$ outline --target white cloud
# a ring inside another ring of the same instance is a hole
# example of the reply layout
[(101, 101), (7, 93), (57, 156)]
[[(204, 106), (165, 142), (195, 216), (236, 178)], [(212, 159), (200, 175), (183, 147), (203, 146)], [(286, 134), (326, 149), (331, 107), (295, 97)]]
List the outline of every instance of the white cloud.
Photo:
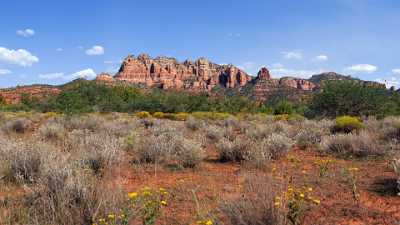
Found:
[(11, 74), (12, 72), (10, 70), (4, 69), (0, 69), (0, 75), (2, 75)]
[(35, 63), (39, 62), (39, 58), (38, 57), (33, 55), (28, 51), (24, 49), (20, 49), (16, 50), (4, 48), (5, 47), (0, 47), (0, 62), (1, 62), (9, 64), (13, 64), (18, 65), (24, 67), (31, 66)]
[(314, 63), (315, 62), (319, 62), (326, 61), (328, 60), (328, 56), (326, 55), (319, 55), (313, 58)]
[(86, 50), (86, 54), (89, 55), (103, 55), (104, 53), (104, 48), (101, 46), (95, 45), (97, 46), (93, 46), (92, 48)]
[(373, 65), (367, 64), (357, 64), (359, 65), (354, 65), (347, 68), (345, 69), (348, 71), (355, 73), (372, 73), (377, 71), (378, 69), (378, 67)]
[(299, 51), (288, 51), (290, 52), (285, 51), (283, 52), (281, 52), (281, 53), (285, 59), (292, 59), (301, 60), (303, 58), (303, 54)]
[(17, 33), (17, 35), (24, 37), (31, 37), (35, 35), (35, 31), (32, 29), (27, 29), (23, 30), (19, 30), (15, 33)]
[(57, 48), (56, 51), (60, 52), (64, 50), (63, 48)]
[(93, 69), (90, 68), (80, 71), (74, 73), (66, 77), (66, 79), (76, 79), (81, 78), (88, 79), (92, 79), (96, 78), (97, 75)]
[(61, 78), (64, 76), (64, 73), (58, 72), (60, 73), (55, 73), (41, 74), (40, 73), (39, 78), (43, 79), (50, 80)]
[(122, 62), (122, 60), (108, 60), (104, 61), (104, 64), (121, 64)]
[(400, 75), (400, 69), (394, 69), (393, 68), (392, 73), (396, 75)]

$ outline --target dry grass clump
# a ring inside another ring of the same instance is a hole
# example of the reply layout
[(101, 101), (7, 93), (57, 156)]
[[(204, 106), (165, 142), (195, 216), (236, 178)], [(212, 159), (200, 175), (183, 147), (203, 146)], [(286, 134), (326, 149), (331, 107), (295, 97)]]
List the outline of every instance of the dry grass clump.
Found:
[(108, 189), (101, 181), (84, 171), (77, 170), (68, 164), (57, 165), (54, 163), (43, 173), (39, 181), (31, 189), (31, 193), (23, 200), (24, 213), (28, 220), (23, 224), (49, 224), (53, 225), (64, 224), (92, 224), (96, 222), (95, 218), (99, 215), (109, 212), (117, 212), (123, 209), (125, 205), (122, 200), (122, 195), (119, 191)]
[(269, 136), (261, 142), (259, 146), (259, 150), (263, 159), (273, 159), (275, 160), (281, 158), (281, 157), (286, 155), (292, 147), (293, 143), (292, 139), (291, 139), (286, 136), (282, 134), (272, 134)]
[(137, 147), (133, 149), (133, 153), (135, 156), (137, 162), (160, 164), (174, 166), (182, 168), (192, 168), (197, 166), (203, 159), (203, 152), (200, 144), (195, 141), (185, 138), (183, 134), (176, 129), (166, 126), (157, 126), (151, 129), (150, 134), (141, 136), (138, 140)]
[(219, 157), (220, 161), (225, 162), (231, 161), (235, 162), (239, 162), (247, 160), (251, 160), (251, 156), (252, 152), (251, 151), (253, 150), (252, 146), (254, 146), (251, 140), (246, 138), (235, 138), (232, 140), (228, 138), (224, 137), (218, 142), (216, 146), (219, 152)]
[(223, 137), (223, 133), (225, 131), (221, 128), (217, 126), (213, 125), (209, 125), (205, 127), (205, 133), (206, 137), (212, 141), (218, 141)]
[(5, 123), (2, 127), (2, 131), (7, 134), (12, 133), (24, 133), (28, 131), (31, 127), (32, 126), (32, 122), (28, 119), (24, 118), (18, 118), (14, 119)]
[(40, 127), (38, 131), (40, 136), (41, 137), (45, 140), (56, 141), (62, 140), (66, 135), (66, 130), (63, 125), (55, 121), (48, 121), (48, 122), (44, 124)]
[(277, 184), (270, 176), (261, 176), (249, 175), (245, 183), (243, 193), (238, 197), (231, 199), (224, 200), (220, 205), (221, 210), (231, 224), (240, 225), (282, 225), (286, 224), (286, 214), (282, 209), (275, 206), (274, 204), (276, 196), (279, 196), (282, 189), (281, 185)]
[(5, 180), (11, 182), (15, 182), (25, 184), (31, 183), (35, 183), (40, 178), (43, 167), (46, 166), (45, 164), (52, 160), (54, 149), (45, 143), (32, 141), (28, 142), (18, 141), (14, 141), (7, 139), (0, 138), (0, 143), (1, 147), (0, 150), (0, 162), (2, 169), (0, 176)]
[(270, 135), (275, 132), (275, 127), (271, 125), (257, 125), (256, 123), (256, 125), (249, 127), (246, 131), (246, 135), (250, 138), (258, 140), (261, 140), (268, 137)]
[(191, 130), (194, 131), (200, 130), (204, 125), (204, 121), (197, 119), (191, 116), (189, 116), (185, 123), (186, 127)]
[(363, 131), (358, 134), (351, 133), (349, 134), (339, 134), (325, 137), (322, 143), (322, 149), (328, 152), (336, 154), (343, 157), (354, 157), (359, 158), (371, 156), (381, 156), (386, 153), (384, 147), (379, 142), (377, 136), (367, 131)]
[(118, 165), (121, 159), (122, 155), (122, 140), (111, 135), (106, 132), (94, 133), (87, 130), (75, 130), (70, 133), (67, 141), (69, 144), (69, 151), (73, 152), (77, 157), (80, 161), (83, 167), (88, 168), (92, 170), (97, 174), (101, 172), (104, 168)]
[(110, 135), (112, 135), (118, 138), (123, 137), (124, 137), (130, 134), (132, 130), (139, 126), (138, 122), (139, 121), (135, 120), (118, 119), (113, 121), (108, 121), (103, 124), (101, 129), (105, 132), (106, 132)]

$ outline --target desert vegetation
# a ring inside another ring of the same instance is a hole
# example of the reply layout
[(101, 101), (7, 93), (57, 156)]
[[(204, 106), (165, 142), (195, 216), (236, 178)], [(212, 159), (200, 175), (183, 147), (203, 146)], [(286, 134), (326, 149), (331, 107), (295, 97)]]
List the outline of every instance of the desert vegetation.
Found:
[(399, 212), (400, 200), (397, 195), (400, 181), (399, 148), (399, 120), (396, 116), (381, 119), (346, 116), (333, 119), (312, 120), (296, 115), (258, 113), (254, 114), (235, 114), (211, 112), (169, 113), (140, 111), (135, 113), (75, 114), (20, 112), (1, 112), (0, 157), (0, 224), (207, 224), (311, 224), (347, 224), (348, 220), (368, 224), (393, 224), (400, 219)]

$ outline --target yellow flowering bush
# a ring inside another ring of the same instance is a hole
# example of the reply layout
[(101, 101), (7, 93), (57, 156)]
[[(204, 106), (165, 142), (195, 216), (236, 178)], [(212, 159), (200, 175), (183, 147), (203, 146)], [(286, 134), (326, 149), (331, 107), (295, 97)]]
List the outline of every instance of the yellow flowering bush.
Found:
[(145, 118), (151, 117), (151, 114), (149, 112), (145, 111), (139, 111), (141, 112), (137, 112), (136, 111), (135, 116), (142, 119)]
[(119, 213), (111, 213), (101, 218), (97, 219), (93, 225), (128, 225), (131, 219), (140, 219), (143, 225), (151, 225), (155, 224), (156, 220), (161, 216), (164, 208), (168, 206), (168, 192), (163, 188), (159, 188), (158, 190), (152, 189), (148, 187), (145, 187), (136, 192), (129, 192), (127, 195), (127, 208), (123, 210)]

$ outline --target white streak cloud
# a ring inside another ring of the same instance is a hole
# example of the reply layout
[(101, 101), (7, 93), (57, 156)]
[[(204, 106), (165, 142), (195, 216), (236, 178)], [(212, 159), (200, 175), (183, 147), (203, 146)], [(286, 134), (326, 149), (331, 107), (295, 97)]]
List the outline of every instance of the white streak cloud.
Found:
[(301, 60), (303, 58), (303, 54), (299, 51), (285, 51), (281, 52), (281, 53), (285, 59), (290, 59)]
[(377, 71), (378, 69), (378, 67), (373, 65), (367, 64), (357, 64), (359, 65), (354, 65), (346, 68), (346, 70), (355, 73), (372, 73)]
[(35, 31), (32, 29), (27, 29), (23, 30), (19, 30), (15, 33), (18, 33), (16, 34), (22, 37), (31, 37), (35, 35)]
[(58, 73), (53, 73), (43, 74), (39, 74), (39, 78), (49, 80), (58, 79), (63, 77), (64, 75), (65, 74), (60, 72)]
[(0, 69), (0, 75), (5, 75), (13, 73), (10, 71), (11, 70), (6, 69)]
[(91, 56), (104, 55), (105, 50), (104, 49), (102, 46), (96, 45), (97, 46), (93, 46), (92, 48), (86, 50), (86, 54)]
[(394, 69), (393, 68), (392, 73), (396, 75), (400, 75), (400, 69)]
[(313, 58), (314, 63), (315, 62), (320, 62), (327, 61), (328, 60), (328, 56), (326, 55), (319, 55)]
[(8, 49), (4, 47), (0, 47), (0, 62), (8, 64), (12, 64), (17, 65), (24, 67), (31, 66), (35, 63), (39, 63), (39, 57), (35, 56), (28, 51), (24, 49), (12, 50), (14, 49)]

